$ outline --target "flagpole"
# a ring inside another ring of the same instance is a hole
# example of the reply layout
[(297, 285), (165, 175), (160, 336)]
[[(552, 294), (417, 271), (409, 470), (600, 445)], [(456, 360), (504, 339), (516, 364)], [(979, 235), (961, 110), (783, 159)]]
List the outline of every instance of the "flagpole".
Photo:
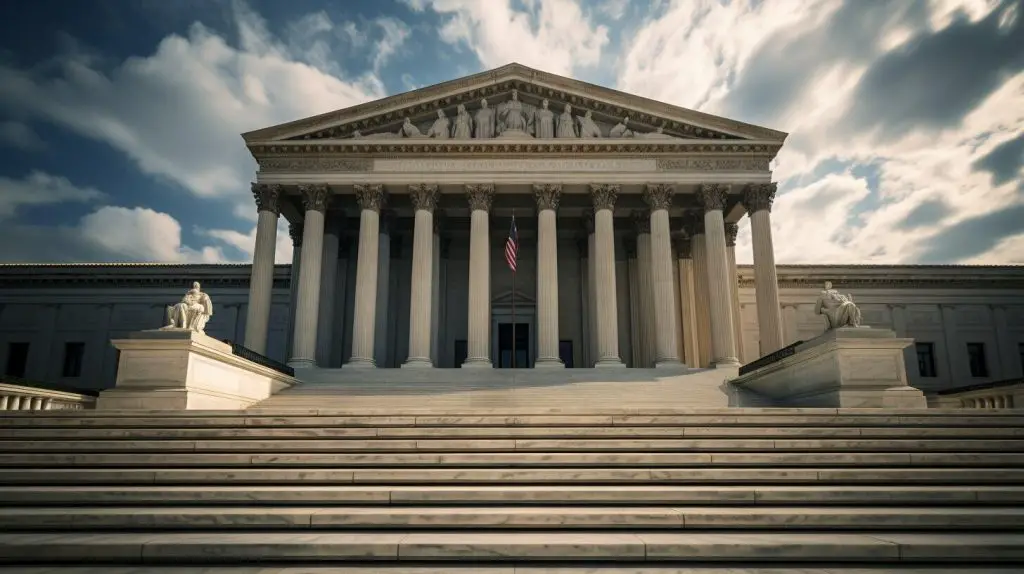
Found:
[[(511, 298), (512, 320), (512, 360), (511, 364), (513, 369), (516, 368), (516, 324), (515, 301), (515, 295), (516, 271), (518, 264), (512, 270), (512, 285)], [(512, 225), (514, 228), (514, 208), (512, 214)], [(515, 239), (517, 244), (518, 244), (518, 231), (517, 230)], [(518, 252), (518, 246), (516, 244), (516, 251)], [(515, 254), (518, 260), (518, 253)]]

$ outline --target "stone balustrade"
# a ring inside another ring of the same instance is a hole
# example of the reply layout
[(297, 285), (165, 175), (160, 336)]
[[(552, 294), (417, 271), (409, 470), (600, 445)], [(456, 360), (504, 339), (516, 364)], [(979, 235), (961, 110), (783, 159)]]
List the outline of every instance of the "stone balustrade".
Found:
[(7, 381), (0, 381), (0, 411), (31, 410), (81, 410), (94, 408), (96, 397), (86, 394), (27, 386)]
[(1024, 408), (1024, 378), (1018, 378), (944, 390), (939, 392), (936, 404), (939, 408), (990, 409), (1013, 408)]

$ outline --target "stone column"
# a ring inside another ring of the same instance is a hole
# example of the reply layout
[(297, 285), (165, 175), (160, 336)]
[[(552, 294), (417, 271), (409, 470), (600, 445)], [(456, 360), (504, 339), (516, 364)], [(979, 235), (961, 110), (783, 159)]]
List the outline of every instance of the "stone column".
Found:
[(538, 353), (534, 367), (564, 367), (559, 351), (558, 269), (557, 246), (557, 210), (559, 206), (561, 185), (534, 185), (533, 189), (537, 205), (538, 214), (537, 271), (537, 329)]
[(712, 348), (712, 364), (716, 367), (732, 367), (740, 365), (736, 357), (730, 299), (728, 264), (723, 213), (728, 193), (728, 187), (720, 184), (702, 184), (697, 196), (704, 210), (705, 237), (707, 258)]
[(494, 185), (484, 184), (466, 185), (471, 215), (470, 257), (468, 307), (468, 326), (467, 357), (462, 367), (485, 367), (489, 369), (492, 365), (490, 355), (491, 345), (490, 337), (491, 317), (490, 264), (489, 212), (494, 194)]
[(352, 349), (351, 356), (347, 364), (352, 366), (375, 367), (374, 353), (378, 267), (380, 211), (386, 199), (382, 184), (363, 185), (358, 183), (355, 187), (357, 199), (361, 208), (359, 241), (358, 245)]
[(395, 220), (394, 212), (382, 208), (379, 219), (377, 269), (377, 278), (374, 345), (374, 359), (377, 367), (388, 367), (394, 364), (392, 360), (395, 345), (391, 343), (390, 333), (392, 320), (391, 315), (390, 273), (392, 261), (392, 231)]
[(589, 270), (591, 266), (586, 236), (585, 235), (577, 240), (577, 252), (581, 262), (580, 277), (579, 283), (580, 287), (579, 295), (581, 303), (581, 340), (579, 344), (580, 354), (579, 366), (591, 366), (590, 351), (591, 330), (590, 325), (592, 319), (589, 304), (590, 300), (589, 291), (590, 287)]
[(598, 343), (598, 356), (595, 367), (625, 367), (619, 355), (618, 336), (614, 229), (613, 210), (619, 189), (618, 185), (599, 185), (591, 184), (590, 191), (595, 213), (595, 258), (595, 275), (596, 323)]
[(433, 215), (438, 199), (438, 185), (418, 184), (409, 186), (409, 192), (414, 208), (414, 230), (412, 272), (410, 290), (409, 356), (402, 367), (434, 367), (431, 356), (433, 289), (435, 280), (434, 273), (434, 230)]
[(318, 366), (325, 368), (332, 367), (331, 358), (334, 343), (333, 334), (335, 322), (335, 305), (337, 293), (337, 284), (338, 264), (341, 236), (341, 223), (338, 213), (334, 213), (334, 217), (325, 222), (325, 229), (321, 263), (321, 278), (316, 360)]
[(676, 241), (676, 254), (678, 258), (678, 265), (680, 296), (680, 302), (683, 344), (683, 360), (690, 365), (698, 366), (700, 362), (698, 350), (697, 317), (696, 311), (695, 294), (694, 264), (692, 256), (692, 241), (687, 232), (679, 235)]
[(732, 314), (735, 346), (738, 360), (742, 363), (744, 359), (742, 320), (738, 289), (738, 272), (736, 260), (735, 246), (738, 233), (738, 224), (726, 222), (725, 228), (730, 290), (730, 301)]
[(432, 260), (431, 309), (430, 330), (431, 334), (430, 355), (433, 366), (440, 366), (440, 343), (442, 339), (440, 331), (441, 319), (441, 241), (439, 230), (439, 213), (435, 213), (433, 217), (432, 242)]
[(644, 346), (643, 341), (644, 331), (642, 321), (639, 269), (637, 236), (623, 238), (623, 250), (626, 257), (626, 278), (627, 284), (623, 286), (628, 296), (628, 312), (629, 348), (627, 366), (634, 368), (642, 368), (644, 364), (643, 351)]
[(712, 354), (710, 318), (709, 286), (706, 241), (703, 217), (697, 217), (691, 222), (692, 252), (694, 276), (694, 286), (697, 333), (697, 348), (699, 359), (699, 367), (704, 368), (711, 366)]
[(596, 311), (597, 307), (596, 282), (596, 253), (593, 210), (587, 209), (583, 215), (583, 221), (587, 234), (588, 265), (587, 292), (589, 335), (587, 342), (589, 353), (589, 359), (587, 366), (593, 368), (599, 358)]
[(294, 329), (296, 320), (298, 287), (301, 263), (301, 253), (303, 229), (303, 223), (289, 223), (289, 234), (293, 243), (293, 253), (290, 273), (288, 329), (286, 336), (287, 341), (286, 350), (286, 356), (291, 358), (294, 345)]
[[(669, 210), (674, 192), (673, 187), (666, 185), (648, 185), (644, 191), (643, 198), (650, 208), (650, 237), (652, 293), (652, 311), (654, 316), (655, 350), (654, 367), (679, 366), (676, 324), (677, 316), (677, 304), (673, 267)], [(653, 301), (659, 302), (655, 311)]]
[(760, 354), (764, 356), (786, 346), (782, 325), (777, 274), (774, 257), (770, 212), (773, 200), (777, 190), (777, 183), (749, 185), (742, 200), (751, 221), (755, 290), (760, 346)]
[(325, 185), (299, 185), (305, 210), (301, 259), (303, 263), (300, 270), (296, 309), (296, 317), (293, 336), (294, 342), (291, 359), (287, 362), (291, 366), (301, 368), (315, 367), (317, 328), (319, 313), (321, 263), (324, 229), (324, 219), (330, 193), (329, 186)]
[(258, 218), (255, 247), (251, 274), (244, 341), (244, 346), (261, 355), (266, 355), (266, 351), (273, 285), (273, 281), (279, 207), (280, 185), (260, 184), (253, 183), (251, 189), (257, 204)]
[(654, 304), (653, 295), (651, 258), (652, 260), (650, 217), (648, 213), (638, 212), (633, 215), (633, 221), (636, 231), (637, 291), (638, 297), (637, 304), (638, 322), (640, 330), (639, 337), (639, 352), (634, 355), (640, 358), (635, 367), (648, 368), (654, 367), (655, 345)]

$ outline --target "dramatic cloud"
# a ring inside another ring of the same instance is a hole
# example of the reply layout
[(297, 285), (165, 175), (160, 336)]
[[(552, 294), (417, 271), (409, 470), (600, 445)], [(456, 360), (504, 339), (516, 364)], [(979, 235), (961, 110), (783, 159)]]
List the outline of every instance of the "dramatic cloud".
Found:
[(5, 145), (26, 151), (37, 151), (45, 148), (45, 143), (35, 132), (32, 128), (24, 123), (15, 121), (8, 121), (4, 122), (0, 122), (0, 145)]
[(77, 187), (64, 177), (56, 176), (42, 172), (34, 171), (25, 178), (19, 180), (0, 177), (0, 224), (4, 220), (12, 217), (17, 209), (24, 207), (69, 202), (89, 202), (99, 200), (105, 196), (96, 189)]

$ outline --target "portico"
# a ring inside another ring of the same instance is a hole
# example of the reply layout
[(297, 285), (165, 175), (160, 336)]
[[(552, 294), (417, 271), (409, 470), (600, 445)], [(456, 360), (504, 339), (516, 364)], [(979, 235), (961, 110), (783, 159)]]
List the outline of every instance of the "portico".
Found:
[[(277, 218), (282, 214), (291, 224), (298, 268), (289, 363), (299, 368), (500, 367), (509, 364), (513, 300), (515, 304), (517, 367), (639, 368), (730, 367), (738, 366), (738, 304), (734, 246), (736, 222), (748, 212), (752, 219), (761, 355), (783, 346), (769, 211), (775, 190), (768, 167), (786, 134), (627, 95), (513, 64), (493, 71), (244, 135), (260, 167), (252, 188), (260, 214), (244, 345), (260, 353), (265, 349), (270, 306), (256, 304), (269, 296)], [(520, 234), (519, 262), (515, 282), (502, 254), (513, 214)], [(469, 118), (493, 123), (493, 132), (476, 130)]]

